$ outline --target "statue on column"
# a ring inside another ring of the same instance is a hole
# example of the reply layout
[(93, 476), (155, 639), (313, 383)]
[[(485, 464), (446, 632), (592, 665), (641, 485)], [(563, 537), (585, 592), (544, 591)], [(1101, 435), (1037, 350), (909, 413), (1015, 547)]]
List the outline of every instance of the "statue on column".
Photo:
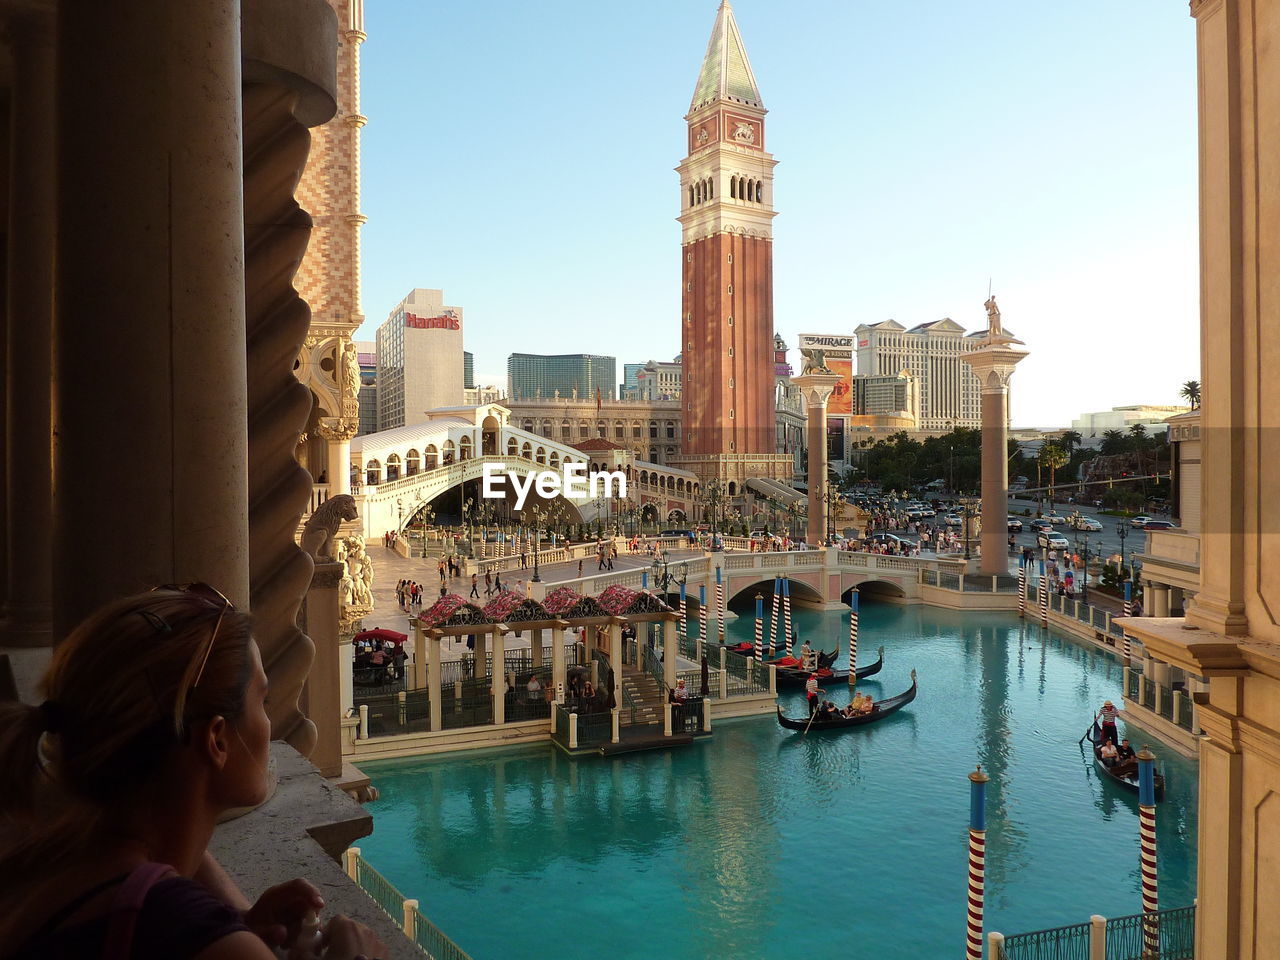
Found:
[(339, 382), (340, 387), (345, 385), (345, 391), (350, 397), (358, 398), (362, 384), (356, 345), (349, 341), (342, 347), (341, 364), (341, 378)]
[(800, 352), (803, 359), (802, 375), (811, 374), (831, 374), (834, 372), (825, 364), (825, 350), (818, 348), (801, 348)]
[(989, 334), (998, 335), (1002, 334), (1002, 328), (1001, 315), (997, 305), (995, 296), (991, 295), (984, 305), (987, 311), (988, 323), (988, 330)]

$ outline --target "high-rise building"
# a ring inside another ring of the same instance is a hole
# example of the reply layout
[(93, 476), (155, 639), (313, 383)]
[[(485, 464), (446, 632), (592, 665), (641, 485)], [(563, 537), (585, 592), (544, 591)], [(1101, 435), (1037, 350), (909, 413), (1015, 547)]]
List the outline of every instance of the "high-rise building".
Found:
[(774, 363), (772, 264), (773, 171), (776, 161), (765, 149), (765, 108), (731, 8), (726, 1), (719, 9), (687, 116), (688, 154), (679, 165), (682, 237), (682, 463), (700, 476), (740, 482), (751, 476), (790, 476), (790, 462), (775, 453), (774, 392), (770, 373)]
[(639, 370), (646, 365), (642, 363), (627, 363), (623, 365), (624, 376), (619, 396), (624, 397), (628, 395), (628, 391), (635, 390), (638, 386), (636, 376)]
[(961, 357), (978, 346), (977, 339), (985, 334), (985, 330), (966, 334), (965, 329), (949, 317), (908, 329), (892, 319), (855, 328), (857, 371), (860, 376), (896, 376), (904, 372), (914, 378), (918, 389), (918, 430), (943, 431), (957, 427), (976, 428), (981, 427), (981, 396), (979, 379)]
[(393, 308), (376, 333), (378, 362), (377, 375), (378, 431), (426, 422), (426, 411), (440, 407), (460, 405), (463, 401), (463, 312), (461, 308), (443, 305), (443, 291), (417, 288)]
[(364, 341), (355, 342), (360, 373), (361, 385), (358, 396), (360, 427), (357, 435), (364, 435), (377, 432), (377, 386), (376, 382), (377, 366), (376, 343)]
[(475, 389), (474, 374), (474, 354), (468, 351), (464, 351), (463, 356), (463, 387), (467, 390), (471, 390)]
[(645, 400), (680, 399), (682, 386), (682, 365), (680, 361), (670, 362), (649, 361), (636, 373), (635, 399)]
[(513, 353), (508, 357), (508, 396), (511, 400), (544, 398), (561, 397), (595, 398), (598, 390), (601, 399), (613, 399), (618, 385), (616, 378), (616, 359), (612, 357), (586, 354), (544, 355)]

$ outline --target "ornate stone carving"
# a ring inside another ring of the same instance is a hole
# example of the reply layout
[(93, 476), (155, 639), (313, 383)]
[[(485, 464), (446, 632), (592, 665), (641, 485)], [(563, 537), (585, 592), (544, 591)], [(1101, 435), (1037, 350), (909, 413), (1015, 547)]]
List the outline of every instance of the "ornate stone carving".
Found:
[(754, 144), (756, 137), (755, 131), (753, 127), (749, 122), (735, 122), (733, 135), (733, 139), (738, 142), (750, 144)]
[(334, 418), (326, 418), (318, 421), (315, 432), (318, 436), (328, 441), (346, 441), (351, 439), (358, 433), (359, 427), (358, 419)]
[(988, 333), (999, 336), (1002, 332), (1001, 315), (993, 294), (984, 305), (987, 311), (988, 321)]
[(356, 520), (359, 514), (353, 497), (347, 494), (339, 494), (327, 500), (317, 508), (307, 521), (300, 540), (300, 547), (316, 560), (336, 558), (336, 552), (334, 546), (335, 537), (342, 522)]
[(343, 345), (341, 349), (341, 377), (340, 384), (345, 394), (350, 397), (358, 397), (361, 386), (361, 381), (357, 349), (354, 343), (348, 340)]
[(348, 625), (369, 615), (373, 609), (372, 587), (373, 581), (373, 561), (366, 552), (363, 538), (355, 534), (338, 540), (337, 558), (346, 568), (339, 583), (339, 618), (341, 624)]

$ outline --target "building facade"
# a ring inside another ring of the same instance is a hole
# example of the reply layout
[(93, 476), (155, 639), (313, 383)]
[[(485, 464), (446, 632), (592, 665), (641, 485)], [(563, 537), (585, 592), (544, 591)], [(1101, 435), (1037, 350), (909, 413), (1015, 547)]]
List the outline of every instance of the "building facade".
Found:
[(673, 362), (650, 361), (636, 372), (636, 386), (633, 393), (634, 398), (647, 401), (660, 400), (677, 400), (681, 399), (682, 381), (682, 363), (678, 360)]
[(462, 404), (464, 397), (463, 312), (460, 307), (443, 305), (443, 291), (417, 288), (393, 308), (377, 332), (377, 379), (378, 427), (380, 431), (425, 422), (427, 410)]
[(469, 390), (475, 388), (474, 375), (474, 354), (468, 351), (464, 351), (463, 356), (463, 388)]
[(616, 358), (607, 356), (586, 354), (548, 355), (513, 353), (508, 357), (508, 397), (513, 400), (565, 397), (596, 398), (597, 392), (602, 400), (615, 398), (617, 386), (616, 373)]
[(1166, 419), (1188, 412), (1191, 408), (1187, 406), (1165, 405), (1133, 405), (1113, 408), (1107, 411), (1085, 413), (1073, 420), (1071, 429), (1080, 433), (1086, 442), (1092, 438), (1100, 438), (1103, 433), (1110, 430), (1128, 431), (1135, 424), (1142, 424), (1151, 435), (1166, 430)]
[(377, 355), (375, 342), (356, 342), (361, 381), (361, 385), (358, 396), (360, 425), (357, 436), (377, 432)]
[(601, 438), (625, 444), (636, 460), (665, 465), (676, 459), (679, 449), (681, 408), (679, 401), (628, 401), (602, 398), (599, 405), (593, 397), (561, 397), (509, 400), (504, 404), (511, 412), (511, 422), (524, 430), (576, 446), (589, 439)]
[(682, 239), (682, 463), (703, 478), (715, 477), (738, 485), (749, 476), (790, 475), (790, 467), (775, 452), (774, 392), (768, 373), (773, 363), (772, 219), (774, 158), (765, 149), (765, 108), (730, 6), (725, 2), (719, 9), (686, 119), (688, 153), (679, 166)]
[(981, 397), (979, 381), (962, 357), (976, 348), (976, 340), (984, 331), (967, 334), (962, 326), (948, 318), (907, 328), (892, 320), (855, 328), (857, 373), (863, 376), (894, 376), (905, 373), (915, 379), (918, 391), (918, 430), (945, 431), (956, 427), (981, 428)]

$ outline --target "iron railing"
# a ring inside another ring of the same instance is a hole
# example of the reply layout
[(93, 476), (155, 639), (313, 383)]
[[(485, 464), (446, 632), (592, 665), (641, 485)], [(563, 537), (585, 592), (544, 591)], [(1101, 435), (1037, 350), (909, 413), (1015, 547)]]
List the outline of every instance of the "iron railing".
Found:
[(358, 854), (354, 857), (355, 869), (354, 881), (391, 917), (398, 920), (403, 917), (403, 904), (405, 899), (393, 885)]
[(1147, 709), (1154, 710), (1155, 706), (1155, 693), (1156, 683), (1148, 681), (1141, 685), (1141, 705)]
[[(1194, 956), (1195, 924), (1195, 906), (1162, 909), (1151, 916), (1139, 914), (1106, 921), (1106, 960), (1191, 960)], [(1155, 925), (1160, 946), (1158, 953), (1152, 953), (1144, 949), (1144, 923)]]
[(961, 590), (960, 577), (956, 574), (939, 572), (937, 576), (937, 586), (947, 590)]
[(451, 940), (415, 908), (410, 907), (408, 911), (411, 917), (414, 943), (426, 953), (429, 960), (471, 960), (470, 956)]
[(1006, 938), (1000, 951), (999, 960), (1089, 960), (1090, 924), (1085, 923), (1053, 928), (1016, 935)]
[(697, 697), (681, 703), (672, 704), (672, 725), (673, 733), (695, 733), (701, 730), (703, 710), (703, 698)]
[(1184, 690), (1179, 698), (1178, 707), (1178, 714), (1175, 721), (1178, 725), (1188, 730), (1193, 730), (1193, 714), (1194, 704), (1190, 695)]
[(1125, 693), (1125, 697), (1132, 701), (1137, 702), (1139, 697), (1139, 690), (1142, 676), (1141, 672), (1131, 669), (1127, 676), (1127, 683)]

